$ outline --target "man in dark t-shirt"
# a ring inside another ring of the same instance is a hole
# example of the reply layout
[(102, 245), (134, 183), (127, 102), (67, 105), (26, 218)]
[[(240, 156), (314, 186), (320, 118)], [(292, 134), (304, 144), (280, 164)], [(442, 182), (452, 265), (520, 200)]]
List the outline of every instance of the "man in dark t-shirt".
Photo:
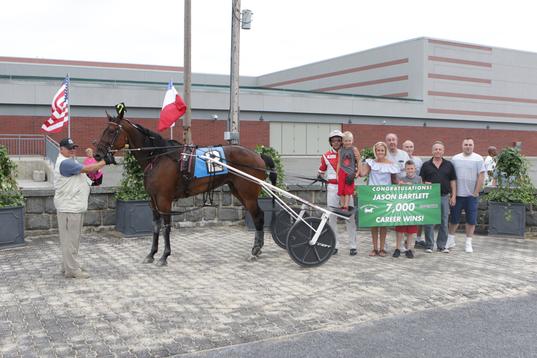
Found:
[[(429, 160), (423, 163), (420, 173), (423, 183), (439, 183), (441, 188), (441, 222), (438, 233), (436, 243), (438, 250), (445, 253), (449, 253), (449, 249), (446, 246), (448, 231), (448, 219), (450, 210), (450, 206), (454, 206), (456, 201), (456, 175), (454, 167), (450, 161), (443, 158), (445, 148), (443, 142), (437, 141), (432, 145), (432, 151), (433, 157)], [(426, 248), (426, 253), (432, 253), (434, 246), (434, 225), (424, 225)]]

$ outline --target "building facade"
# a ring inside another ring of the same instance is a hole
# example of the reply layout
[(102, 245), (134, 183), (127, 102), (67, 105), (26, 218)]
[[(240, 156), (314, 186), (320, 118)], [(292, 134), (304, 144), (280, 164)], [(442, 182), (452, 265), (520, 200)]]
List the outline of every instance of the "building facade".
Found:
[[(327, 133), (336, 128), (353, 131), (358, 148), (370, 146), (390, 132), (398, 133), (401, 142), (406, 139), (414, 140), (417, 155), (429, 155), (432, 141), (444, 140), (448, 155), (460, 152), (462, 138), (474, 137), (477, 152), (485, 155), (487, 146), (507, 147), (518, 143), (527, 156), (537, 156), (537, 141), (533, 140), (537, 117), (537, 54), (519, 51), (427, 38), (419, 38), (256, 77), (240, 77), (240, 143), (249, 147), (260, 144), (273, 146), (285, 156), (317, 156), (327, 149)], [(173, 80), (178, 90), (182, 90), (182, 67), (177, 67), (0, 57), (0, 133), (38, 134), (42, 123), (50, 115), (50, 101), (67, 73), (71, 79), (70, 99), (72, 119), (71, 126), (72, 137), (83, 146), (89, 146), (99, 138), (106, 122), (105, 109), (112, 113), (115, 103), (125, 102), (128, 108), (127, 117), (151, 129), (156, 129), (160, 109), (168, 81)], [(192, 101), (192, 138), (196, 145), (224, 144), (229, 104), (229, 77), (223, 75), (193, 74)], [(181, 121), (173, 130), (173, 138), (182, 138)], [(66, 130), (52, 137), (59, 139), (67, 134)], [(171, 132), (167, 131), (162, 134), (167, 138)]]

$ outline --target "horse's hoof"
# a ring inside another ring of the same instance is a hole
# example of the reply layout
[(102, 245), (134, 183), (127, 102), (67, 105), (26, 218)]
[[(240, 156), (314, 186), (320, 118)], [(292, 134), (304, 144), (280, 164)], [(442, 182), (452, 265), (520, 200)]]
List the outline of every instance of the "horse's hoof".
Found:
[(258, 256), (251, 255), (246, 259), (249, 261), (256, 261), (258, 260)]
[(155, 260), (151, 257), (146, 257), (143, 261), (143, 263), (153, 263), (154, 261)]
[(167, 261), (165, 260), (160, 259), (159, 261), (158, 259), (157, 266), (167, 266)]
[(255, 256), (259, 256), (261, 253), (261, 247), (256, 246), (252, 248), (252, 255)]

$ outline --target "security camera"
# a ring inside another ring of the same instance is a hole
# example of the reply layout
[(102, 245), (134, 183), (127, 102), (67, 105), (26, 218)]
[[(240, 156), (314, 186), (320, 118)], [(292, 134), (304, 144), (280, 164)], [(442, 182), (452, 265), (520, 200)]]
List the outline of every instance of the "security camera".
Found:
[(213, 114), (212, 117), (213, 120), (217, 120), (218, 119), (218, 115), (217, 114)]

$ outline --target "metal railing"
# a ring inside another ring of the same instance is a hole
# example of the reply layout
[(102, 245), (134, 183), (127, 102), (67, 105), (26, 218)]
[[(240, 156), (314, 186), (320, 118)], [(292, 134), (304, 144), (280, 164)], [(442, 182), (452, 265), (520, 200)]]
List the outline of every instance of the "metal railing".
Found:
[(54, 140), (47, 135), (45, 135), (45, 158), (49, 160), (52, 164), (54, 166), (59, 153), (60, 148), (59, 147), (59, 143)]
[(59, 144), (47, 135), (23, 134), (0, 134), (0, 144), (6, 147), (10, 156), (41, 156), (53, 163), (55, 162), (59, 152)]

